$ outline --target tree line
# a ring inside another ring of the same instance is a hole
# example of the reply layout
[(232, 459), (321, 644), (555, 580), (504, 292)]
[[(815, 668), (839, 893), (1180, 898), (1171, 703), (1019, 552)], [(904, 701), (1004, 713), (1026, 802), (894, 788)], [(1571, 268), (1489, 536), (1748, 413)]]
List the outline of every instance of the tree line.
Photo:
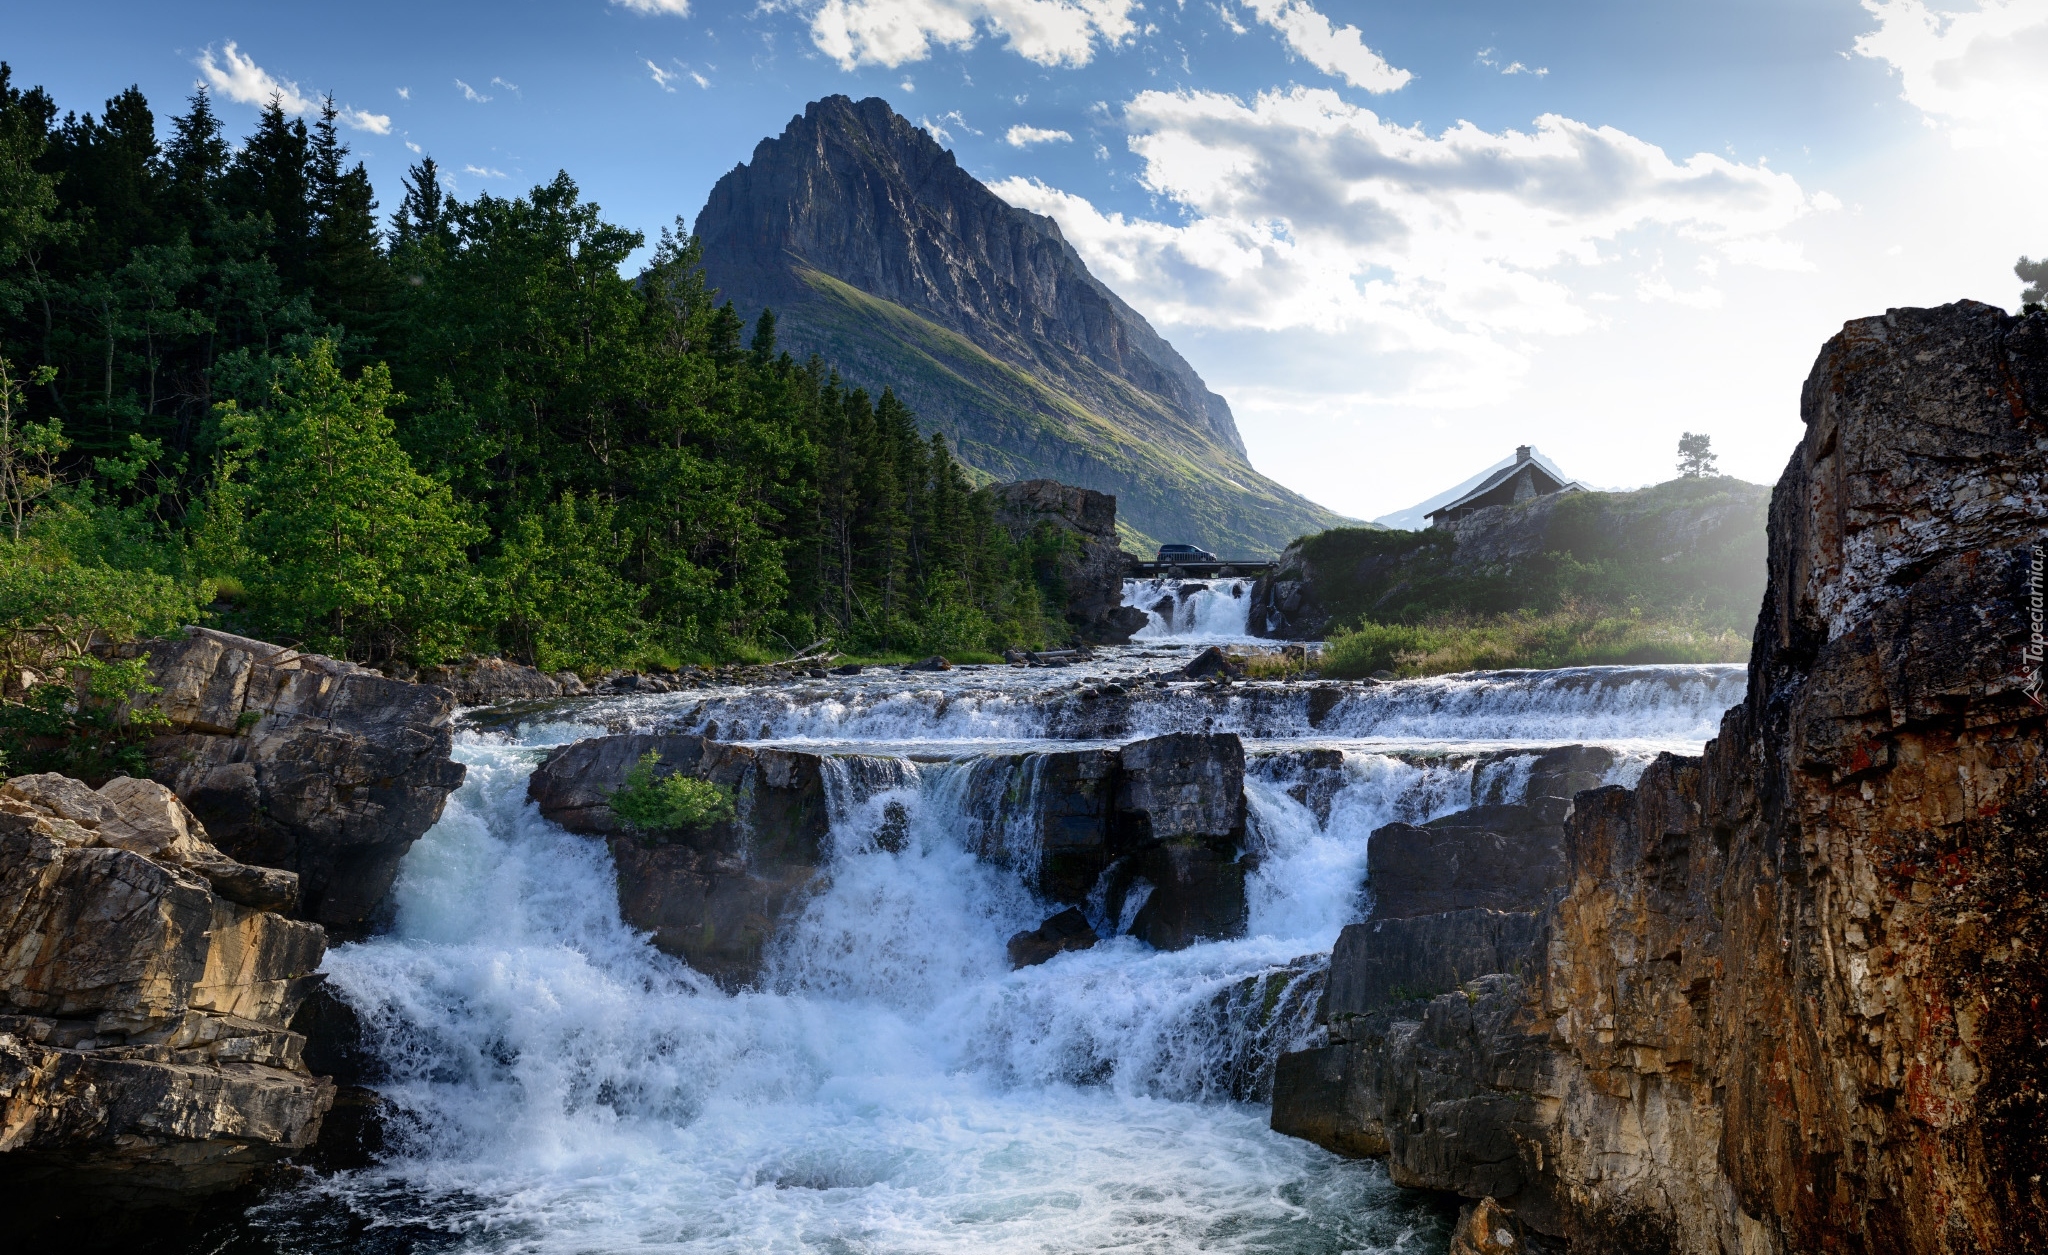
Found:
[(63, 114), (42, 88), (20, 89), (0, 63), (0, 595), (0, 620), (153, 625), (209, 613), (226, 627), (372, 663), (430, 663), (468, 652), (500, 653), (553, 670), (781, 655), (825, 639), (849, 654), (970, 653), (1046, 643), (1062, 593), (1048, 579), (1062, 542), (1050, 529), (1013, 539), (939, 435), (926, 439), (901, 401), (848, 386), (824, 363), (778, 350), (772, 313), (748, 327), (704, 285), (696, 241), (664, 230), (644, 267), (624, 273), (644, 235), (608, 222), (565, 173), (519, 197), (452, 197), (431, 157), (410, 168), (400, 205), (382, 220), (369, 177), (339, 134), (331, 101), (308, 124), (273, 100), (236, 147), (202, 87), (163, 129), (141, 91), (130, 87), (94, 114)]

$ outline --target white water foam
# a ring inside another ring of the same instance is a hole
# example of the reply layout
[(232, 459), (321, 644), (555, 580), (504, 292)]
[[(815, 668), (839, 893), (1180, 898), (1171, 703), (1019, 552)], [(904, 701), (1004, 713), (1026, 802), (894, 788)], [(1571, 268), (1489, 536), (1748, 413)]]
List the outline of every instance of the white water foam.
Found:
[[(543, 822), (522, 795), (538, 749), (468, 736), (458, 748), (472, 776), (403, 866), (393, 933), (330, 953), (329, 978), (362, 1013), (391, 1076), (382, 1091), (408, 1113), (399, 1151), (377, 1168), (325, 1178), (307, 1190), (371, 1223), (428, 1225), (467, 1251), (1040, 1251), (1054, 1249), (1301, 1251), (1442, 1250), (1439, 1221), (1393, 1191), (1382, 1171), (1270, 1133), (1264, 1108), (1216, 1099), (1218, 996), (1324, 941), (1335, 908), (1314, 906), (1298, 924), (1270, 904), (1262, 917), (1284, 933), (1159, 955), (1126, 937), (1013, 974), (1001, 943), (1044, 911), (1011, 870), (978, 859), (960, 838), (973, 766), (904, 763), (836, 769), (830, 882), (776, 950), (764, 993), (721, 994), (618, 921), (605, 848)], [(304, 1195), (271, 1208), (280, 1219), (305, 1202)]]
[(1248, 626), (1252, 579), (1181, 580), (1157, 578), (1124, 580), (1122, 604), (1144, 610), (1149, 622), (1134, 634), (1134, 640), (1151, 641), (1169, 639), (1200, 642), (1236, 642), (1252, 640)]

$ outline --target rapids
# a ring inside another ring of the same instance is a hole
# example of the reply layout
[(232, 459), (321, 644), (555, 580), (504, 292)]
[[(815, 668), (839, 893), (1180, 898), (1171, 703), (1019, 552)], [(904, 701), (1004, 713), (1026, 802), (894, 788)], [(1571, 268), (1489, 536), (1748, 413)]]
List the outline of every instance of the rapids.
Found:
[[(1192, 643), (1155, 641), (1110, 650), (1082, 668), (887, 672), (773, 690), (651, 696), (564, 705), (550, 721), (463, 732), (456, 750), (470, 777), (402, 867), (389, 933), (330, 952), (328, 979), (362, 1015), (384, 1073), (378, 1087), (398, 1112), (387, 1157), (371, 1168), (316, 1177), (262, 1205), (253, 1218), (272, 1249), (581, 1252), (1443, 1251), (1442, 1210), (1394, 1188), (1376, 1163), (1345, 1161), (1266, 1129), (1272, 1060), (1316, 1039), (1312, 1017), (1329, 946), (1360, 910), (1366, 836), (1377, 826), (1520, 797), (1539, 748), (1596, 741), (1619, 751), (1610, 779), (1628, 783), (1659, 750), (1696, 750), (1743, 688), (1739, 667), (1627, 668), (1454, 677), (1360, 689), (1311, 722), (1307, 685), (1249, 684), (1224, 696), (1152, 684)], [(780, 937), (758, 990), (725, 994), (619, 922), (606, 847), (546, 823), (525, 799), (526, 776), (549, 746), (623, 727), (713, 730), (732, 738), (825, 747), (832, 830), (829, 879)], [(1179, 726), (1245, 732), (1252, 845), (1249, 936), (1164, 954), (1122, 935), (1031, 969), (1009, 971), (1004, 941), (1050, 913), (1025, 886), (1035, 751), (1082, 742), (1119, 742)], [(1310, 748), (1340, 751), (1318, 788), (1306, 788)]]

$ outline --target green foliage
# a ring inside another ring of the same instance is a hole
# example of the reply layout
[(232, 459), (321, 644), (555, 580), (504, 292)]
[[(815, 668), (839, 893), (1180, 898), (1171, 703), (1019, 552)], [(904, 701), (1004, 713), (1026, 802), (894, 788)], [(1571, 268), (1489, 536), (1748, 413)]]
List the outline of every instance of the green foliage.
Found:
[[(1459, 553), (1457, 536), (1451, 530), (1336, 529), (1297, 541), (1302, 565), (1313, 574), (1316, 593), (1334, 626), (1418, 624), (1477, 620), (1526, 612), (1542, 616), (1577, 607), (1621, 615), (1635, 610), (1652, 619), (1697, 620), (1705, 631), (1749, 632), (1763, 595), (1768, 492), (1757, 486), (1721, 477), (1674, 480), (1632, 493), (1576, 493), (1509, 508), (1498, 526), (1541, 530), (1514, 561), (1472, 561)], [(1280, 579), (1298, 577), (1300, 570), (1282, 570)]]
[(925, 438), (900, 398), (847, 389), (825, 364), (777, 352), (772, 316), (749, 331), (706, 290), (696, 242), (666, 232), (638, 275), (620, 269), (646, 241), (605, 218), (565, 173), (518, 197), (447, 198), (431, 158), (410, 170), (387, 236), (379, 237), (369, 177), (344, 144), (331, 101), (309, 125), (273, 105), (232, 145), (202, 88), (165, 130), (132, 88), (94, 114), (62, 114), (42, 90), (18, 91), (0, 65), (0, 354), (22, 366), (0, 418), (0, 469), (14, 535), (83, 569), (132, 571), (220, 589), (230, 626), (367, 661), (432, 662), (464, 650), (496, 651), (546, 667), (592, 670), (634, 661), (771, 657), (824, 636), (845, 652), (971, 652), (1045, 643), (1047, 593), (1034, 558), (1009, 541), (943, 440)]
[(120, 661), (69, 656), (44, 680), (17, 697), (0, 702), (0, 767), (8, 774), (54, 772), (78, 778), (96, 787), (116, 775), (147, 776), (149, 766), (141, 743), (169, 728), (169, 720), (151, 699), (162, 691), (147, 680), (147, 655)]
[(377, 659), (402, 654), (433, 662), (458, 651), (464, 640), (465, 616), (477, 595), (465, 548), (483, 536), (445, 486), (416, 472), (397, 441), (386, 408), (394, 399), (385, 368), (369, 366), (353, 381), (342, 374), (333, 345), (321, 339), (305, 357), (294, 357), (274, 380), (270, 405), (246, 412), (230, 401), (219, 412), (225, 456), (206, 505), (214, 558), (239, 577), (248, 592), (251, 620), (258, 631), (336, 654)]
[(663, 835), (696, 831), (736, 817), (732, 791), (724, 786), (678, 773), (659, 774), (660, 754), (650, 750), (630, 769), (623, 786), (609, 795), (608, 804), (615, 815), (644, 837), (656, 839)]
[(1680, 617), (1659, 619), (1567, 609), (1545, 615), (1515, 614), (1480, 620), (1385, 624), (1368, 621), (1332, 633), (1322, 655), (1322, 671), (1335, 677), (1362, 678), (1384, 670), (1402, 678), (1477, 670), (1659, 663), (1737, 662), (1749, 656), (1749, 639), (1728, 629), (1708, 629)]
[(211, 590), (156, 573), (82, 564), (41, 544), (0, 542), (0, 664), (10, 670), (60, 667), (102, 646), (167, 632), (198, 619), (201, 599)]

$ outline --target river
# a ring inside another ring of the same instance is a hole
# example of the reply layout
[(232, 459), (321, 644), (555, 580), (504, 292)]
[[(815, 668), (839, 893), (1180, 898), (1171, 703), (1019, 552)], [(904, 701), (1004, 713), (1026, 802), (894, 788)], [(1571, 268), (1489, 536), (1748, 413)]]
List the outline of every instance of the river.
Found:
[[(509, 728), (477, 725), (458, 739), (470, 777), (403, 865), (389, 933), (329, 953), (329, 981), (361, 1012), (387, 1076), (380, 1088), (401, 1112), (387, 1159), (365, 1170), (311, 1178), (258, 1206), (249, 1218), (262, 1245), (281, 1250), (559, 1252), (1442, 1252), (1448, 1223), (1440, 1205), (1393, 1188), (1383, 1170), (1269, 1132), (1263, 1095), (1274, 1056), (1314, 1040), (1310, 983), (1341, 927), (1361, 914), (1367, 835), (1390, 820), (1422, 821), (1484, 801), (1515, 801), (1539, 750), (1593, 742), (1617, 751), (1609, 782), (1630, 783), (1658, 751), (1696, 752), (1744, 687), (1739, 666), (1643, 667), (1483, 674), (1388, 684), (1317, 702), (1306, 684), (1258, 683), (1222, 690), (1154, 683), (1208, 641), (1244, 639), (1244, 597), (1223, 580), (1193, 593), (1132, 581), (1126, 599), (1153, 616), (1138, 640), (1078, 667), (871, 673), (780, 688), (591, 700)], [(826, 883), (779, 939), (758, 990), (723, 993), (619, 921), (606, 847), (545, 822), (525, 799), (527, 775), (549, 747), (623, 728), (677, 730), (827, 751), (833, 841)], [(1243, 734), (1253, 843), (1248, 936), (1164, 954), (1126, 936), (1016, 972), (1007, 966), (1005, 940), (1050, 915), (1014, 867), (977, 856), (990, 825), (1014, 825), (1035, 749), (1124, 741), (1177, 729)], [(884, 823), (908, 840), (876, 841)]]

